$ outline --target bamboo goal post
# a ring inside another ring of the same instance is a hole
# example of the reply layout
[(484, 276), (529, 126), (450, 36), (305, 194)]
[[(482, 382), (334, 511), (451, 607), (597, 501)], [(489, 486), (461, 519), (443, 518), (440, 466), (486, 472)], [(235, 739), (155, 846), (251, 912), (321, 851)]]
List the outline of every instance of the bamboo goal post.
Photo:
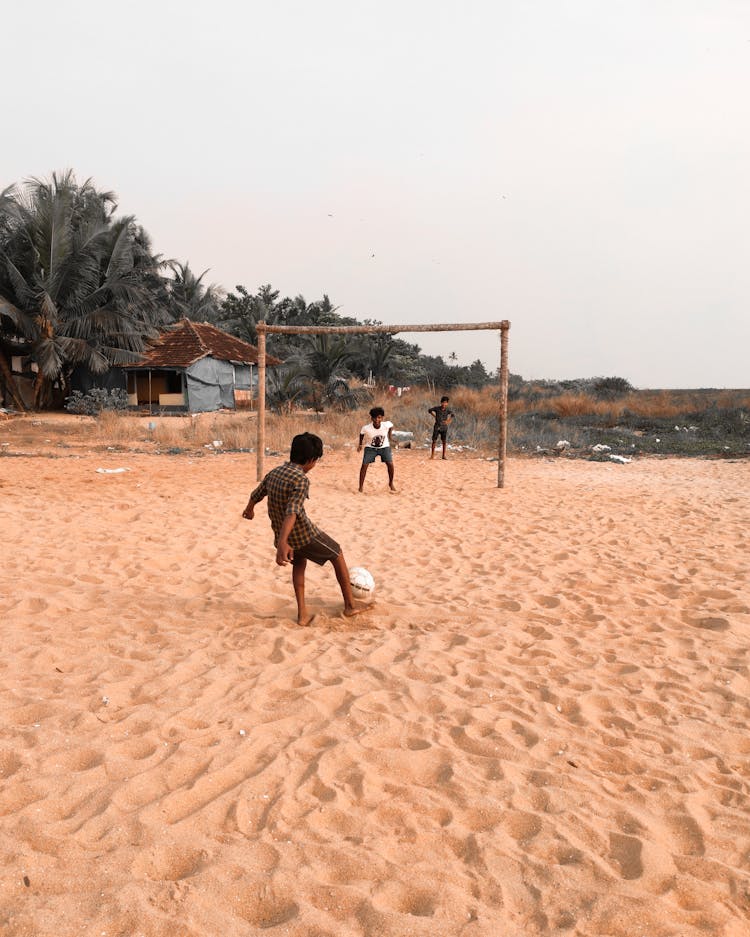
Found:
[(498, 424), (498, 465), (497, 488), (505, 487), (505, 466), (506, 460), (508, 409), (507, 405), (508, 389), (508, 333), (511, 325), (507, 319), (497, 322), (436, 324), (386, 325), (364, 325), (335, 327), (315, 326), (292, 326), (270, 325), (263, 321), (257, 323), (256, 328), (258, 339), (258, 414), (256, 460), (257, 480), (261, 480), (264, 475), (266, 399), (266, 333), (291, 334), (325, 334), (338, 335), (422, 332), (486, 330), (500, 331), (500, 367), (499, 371), (500, 393)]

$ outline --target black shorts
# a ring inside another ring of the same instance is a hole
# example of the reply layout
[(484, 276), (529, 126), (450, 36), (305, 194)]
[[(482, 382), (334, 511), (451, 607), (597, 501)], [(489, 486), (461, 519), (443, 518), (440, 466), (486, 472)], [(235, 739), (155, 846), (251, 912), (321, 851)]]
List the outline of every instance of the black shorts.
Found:
[(447, 436), (447, 428), (440, 428), (436, 426), (433, 430), (432, 439), (433, 442), (437, 441), (438, 437), (443, 441), (445, 441)]
[(340, 545), (324, 532), (320, 531), (314, 538), (303, 547), (294, 549), (294, 558), (304, 558), (322, 566), (328, 561), (333, 562), (341, 553), (341, 549)]

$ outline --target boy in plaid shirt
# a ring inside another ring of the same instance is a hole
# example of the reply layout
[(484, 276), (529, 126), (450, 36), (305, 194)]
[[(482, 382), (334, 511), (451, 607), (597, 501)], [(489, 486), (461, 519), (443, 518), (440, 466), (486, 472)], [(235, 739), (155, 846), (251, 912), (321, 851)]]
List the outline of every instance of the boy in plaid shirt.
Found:
[(309, 496), (309, 481), (306, 475), (323, 455), (323, 442), (316, 434), (302, 433), (293, 438), (288, 462), (270, 471), (252, 493), (242, 516), (252, 521), (256, 504), (268, 496), (268, 512), (273, 529), (277, 564), (282, 566), (292, 563), (292, 578), (298, 612), (297, 621), (300, 626), (309, 626), (316, 616), (308, 612), (305, 601), (305, 571), (308, 559), (320, 565), (331, 562), (344, 600), (344, 615), (350, 617), (369, 609), (355, 605), (349, 578), (349, 572), (340, 545), (314, 524), (306, 515), (304, 502)]

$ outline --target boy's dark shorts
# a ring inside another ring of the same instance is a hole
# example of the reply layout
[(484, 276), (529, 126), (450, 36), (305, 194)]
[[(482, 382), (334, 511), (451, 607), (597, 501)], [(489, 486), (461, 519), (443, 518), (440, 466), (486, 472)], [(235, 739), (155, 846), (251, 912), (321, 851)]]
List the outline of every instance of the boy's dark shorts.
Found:
[(437, 441), (438, 437), (440, 437), (442, 441), (446, 441), (447, 432), (447, 428), (440, 428), (436, 426), (433, 430), (432, 437), (433, 442)]
[(324, 532), (320, 531), (313, 539), (303, 547), (294, 549), (294, 558), (304, 558), (322, 566), (328, 561), (332, 562), (341, 554), (341, 548), (339, 544)]
[(389, 464), (393, 462), (393, 455), (391, 445), (382, 447), (365, 447), (363, 457), (363, 465), (373, 464), (379, 455), (383, 463)]

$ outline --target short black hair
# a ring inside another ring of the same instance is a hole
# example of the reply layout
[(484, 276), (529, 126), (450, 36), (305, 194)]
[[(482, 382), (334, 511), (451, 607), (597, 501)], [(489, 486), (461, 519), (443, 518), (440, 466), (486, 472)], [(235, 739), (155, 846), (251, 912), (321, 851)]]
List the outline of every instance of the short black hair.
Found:
[(323, 454), (323, 444), (320, 437), (308, 432), (294, 436), (291, 444), (290, 453), (290, 462), (300, 465), (303, 465), (313, 460), (317, 460), (321, 458)]
[(449, 402), (449, 397), (447, 396), (442, 396), (440, 402)]
[(379, 406), (370, 409), (369, 414), (372, 419), (378, 416), (384, 417), (385, 413), (384, 409)]

